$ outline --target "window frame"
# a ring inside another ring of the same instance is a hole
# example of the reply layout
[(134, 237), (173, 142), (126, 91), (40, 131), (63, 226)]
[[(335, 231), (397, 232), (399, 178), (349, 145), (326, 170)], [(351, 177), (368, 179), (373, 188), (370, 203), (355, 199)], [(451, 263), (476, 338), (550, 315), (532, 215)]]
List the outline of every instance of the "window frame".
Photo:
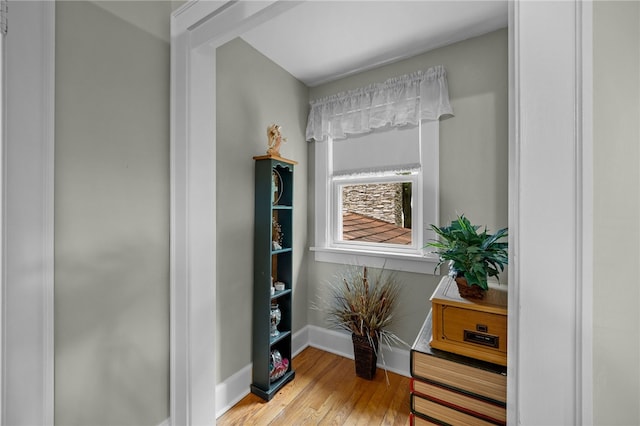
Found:
[[(439, 272), (435, 270), (438, 260), (436, 256), (423, 249), (426, 242), (435, 238), (435, 233), (429, 229), (429, 224), (439, 224), (439, 121), (424, 120), (419, 124), (420, 152), (420, 170), (417, 172), (412, 209), (414, 228), (411, 241), (417, 233), (415, 242), (410, 249), (398, 249), (397, 245), (391, 249), (386, 245), (380, 243), (358, 244), (341, 242), (337, 245), (334, 238), (341, 225), (341, 207), (337, 201), (339, 195), (335, 189), (332, 173), (333, 143), (331, 139), (314, 143), (315, 167), (314, 177), (315, 225), (314, 245), (310, 249), (314, 252), (316, 261), (335, 263), (361, 265), (392, 270), (433, 274)], [(336, 182), (350, 181), (351, 178), (335, 178)]]
[[(331, 188), (332, 204), (330, 208), (330, 230), (333, 234), (329, 241), (329, 247), (366, 251), (377, 251), (381, 249), (390, 253), (413, 254), (423, 246), (423, 238), (419, 228), (414, 226), (411, 229), (411, 245), (390, 244), (349, 240), (344, 240), (342, 235), (343, 231), (343, 218), (342, 191), (345, 186), (354, 185), (396, 183), (402, 183), (407, 182), (412, 184), (412, 194), (414, 189), (421, 192), (421, 170), (405, 175), (387, 173), (362, 176), (347, 176), (331, 177)], [(416, 223), (421, 217), (421, 202), (411, 208), (412, 223)], [(414, 200), (412, 197), (412, 205)]]

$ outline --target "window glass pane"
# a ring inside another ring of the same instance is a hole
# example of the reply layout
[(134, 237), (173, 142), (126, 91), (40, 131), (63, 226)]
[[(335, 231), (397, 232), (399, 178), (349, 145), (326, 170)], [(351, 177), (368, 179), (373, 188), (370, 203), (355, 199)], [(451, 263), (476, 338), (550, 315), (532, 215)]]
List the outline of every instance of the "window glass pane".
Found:
[(411, 223), (412, 219), (412, 187), (411, 182), (390, 182), (386, 183), (351, 184), (342, 186), (341, 194), (342, 216), (342, 240), (403, 245), (412, 245), (412, 239)]

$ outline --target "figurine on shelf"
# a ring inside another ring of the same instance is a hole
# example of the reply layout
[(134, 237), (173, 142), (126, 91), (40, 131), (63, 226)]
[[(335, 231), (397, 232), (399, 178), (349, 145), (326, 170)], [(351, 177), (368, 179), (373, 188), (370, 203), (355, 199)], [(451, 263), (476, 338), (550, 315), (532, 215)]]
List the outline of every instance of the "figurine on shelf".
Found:
[(272, 250), (281, 250), (283, 247), (283, 234), (281, 226), (276, 220), (275, 218), (272, 218)]
[(287, 372), (289, 364), (289, 360), (287, 358), (283, 358), (278, 350), (274, 350), (271, 352), (270, 373), (270, 381), (272, 382), (280, 378)]
[(267, 131), (268, 141), (268, 146), (267, 155), (280, 156), (279, 148), (282, 142), (286, 142), (286, 138), (283, 138), (281, 132), (281, 125), (273, 124), (268, 127)]

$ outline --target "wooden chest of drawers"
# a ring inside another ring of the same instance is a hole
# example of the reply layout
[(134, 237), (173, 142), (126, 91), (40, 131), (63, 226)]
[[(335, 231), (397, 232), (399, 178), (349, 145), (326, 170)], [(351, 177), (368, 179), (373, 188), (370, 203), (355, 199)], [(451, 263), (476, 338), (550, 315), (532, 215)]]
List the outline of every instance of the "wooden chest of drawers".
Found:
[(428, 315), (412, 347), (410, 354), (410, 368), (411, 374), (410, 397), (411, 409), (410, 426), (434, 424), (469, 425), (506, 425), (506, 402), (507, 384), (506, 367), (496, 364), (433, 348), (429, 343), (432, 339), (432, 310)]
[(489, 284), (490, 288), (483, 300), (470, 300), (462, 298), (458, 292), (457, 286), (453, 278), (447, 276), (442, 279), (431, 299), (433, 315), (433, 337), (430, 345), (435, 348), (502, 365), (506, 365), (507, 346), (507, 286), (494, 283)]

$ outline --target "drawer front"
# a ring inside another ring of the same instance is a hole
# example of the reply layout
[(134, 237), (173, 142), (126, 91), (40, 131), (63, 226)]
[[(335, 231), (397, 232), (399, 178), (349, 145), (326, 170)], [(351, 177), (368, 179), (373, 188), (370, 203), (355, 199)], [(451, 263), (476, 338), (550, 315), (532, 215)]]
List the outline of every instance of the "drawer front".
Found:
[(442, 309), (442, 337), (452, 343), (456, 342), (461, 344), (468, 345), (490, 351), (502, 352), (506, 353), (507, 343), (507, 317), (503, 315), (489, 313), (471, 310), (450, 306), (444, 306)]

